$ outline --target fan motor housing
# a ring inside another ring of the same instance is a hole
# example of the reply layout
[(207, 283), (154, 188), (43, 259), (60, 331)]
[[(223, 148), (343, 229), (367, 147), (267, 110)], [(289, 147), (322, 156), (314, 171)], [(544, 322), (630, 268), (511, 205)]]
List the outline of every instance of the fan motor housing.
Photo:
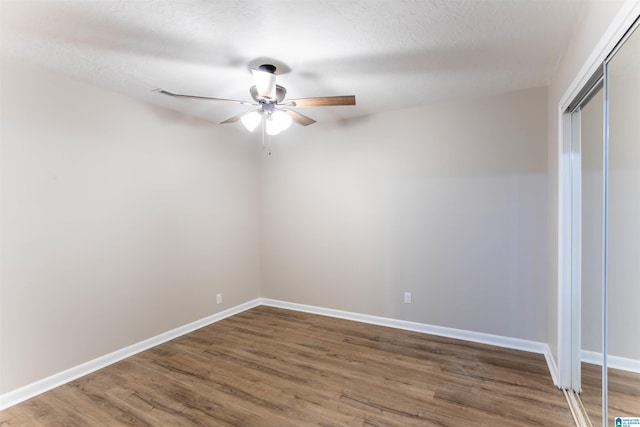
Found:
[(259, 96), (256, 86), (255, 85), (250, 87), (250, 93), (252, 97), (256, 102), (261, 103), (281, 103), (284, 99), (287, 93), (286, 89), (282, 86), (276, 84), (276, 97), (275, 101), (268, 99)]

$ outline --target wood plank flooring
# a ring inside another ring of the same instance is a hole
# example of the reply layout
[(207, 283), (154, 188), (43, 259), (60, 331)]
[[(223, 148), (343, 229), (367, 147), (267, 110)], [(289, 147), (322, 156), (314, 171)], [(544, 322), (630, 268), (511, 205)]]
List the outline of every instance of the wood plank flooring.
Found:
[[(608, 368), (608, 412), (609, 426), (614, 425), (614, 418), (618, 416), (623, 417), (640, 417), (640, 374)], [(582, 388), (581, 399), (594, 427), (602, 426), (602, 367), (594, 364), (582, 363)]]
[(563, 394), (553, 384), (542, 355), (506, 349), (367, 324), (269, 307), (261, 306), (236, 315), (146, 351), (0, 412), (0, 425), (59, 426), (125, 425), (146, 426), (173, 426), (196, 425), (219, 426), (569, 426), (574, 424)]

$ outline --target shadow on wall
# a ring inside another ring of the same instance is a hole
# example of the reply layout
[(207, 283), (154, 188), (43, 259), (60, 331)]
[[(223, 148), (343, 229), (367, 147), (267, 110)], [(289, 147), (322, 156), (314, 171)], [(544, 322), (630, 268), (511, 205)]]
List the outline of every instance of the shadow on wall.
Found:
[[(426, 106), (345, 119), (335, 122), (320, 122), (305, 128), (292, 128), (272, 141), (287, 148), (279, 154), (286, 156), (289, 149), (291, 156), (302, 156), (298, 162), (318, 161), (336, 162), (353, 161), (353, 168), (358, 168), (362, 159), (379, 156), (384, 170), (395, 169), (394, 176), (432, 177), (521, 175), (547, 173), (546, 134), (546, 88), (542, 87), (488, 97), (450, 100)], [(314, 156), (314, 161), (303, 153)]]

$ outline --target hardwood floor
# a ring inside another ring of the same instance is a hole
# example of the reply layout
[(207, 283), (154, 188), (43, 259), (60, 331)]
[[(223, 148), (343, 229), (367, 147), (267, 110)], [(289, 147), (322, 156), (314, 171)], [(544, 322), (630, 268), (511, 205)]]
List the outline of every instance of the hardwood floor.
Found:
[[(608, 425), (614, 425), (614, 417), (640, 417), (640, 374), (608, 368)], [(594, 427), (602, 426), (602, 367), (594, 364), (582, 363), (582, 388), (581, 399)]]
[(542, 355), (281, 309), (260, 306), (198, 330), (129, 358), (0, 412), (0, 425), (67, 426), (111, 425), (172, 426), (188, 425), (293, 426), (314, 425), (333, 426), (569, 426), (574, 424), (563, 394), (553, 384)]

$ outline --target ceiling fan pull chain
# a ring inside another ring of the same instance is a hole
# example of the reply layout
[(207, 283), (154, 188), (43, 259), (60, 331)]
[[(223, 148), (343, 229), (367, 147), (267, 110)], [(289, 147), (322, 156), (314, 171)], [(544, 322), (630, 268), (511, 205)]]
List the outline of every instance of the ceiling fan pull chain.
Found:
[(261, 118), (262, 142), (262, 149), (265, 150), (266, 144), (265, 145), (266, 126), (266, 118), (264, 114), (263, 114)]
[(266, 151), (268, 155), (271, 155), (270, 142), (270, 137), (266, 131), (266, 121), (267, 119), (266, 115), (263, 115), (262, 126), (262, 149)]
[(263, 114), (261, 123), (262, 133), (262, 148), (264, 152), (266, 150), (269, 155), (271, 155), (271, 152), (268, 146), (269, 140), (269, 138), (266, 132), (266, 121), (267, 119), (266, 114)]

